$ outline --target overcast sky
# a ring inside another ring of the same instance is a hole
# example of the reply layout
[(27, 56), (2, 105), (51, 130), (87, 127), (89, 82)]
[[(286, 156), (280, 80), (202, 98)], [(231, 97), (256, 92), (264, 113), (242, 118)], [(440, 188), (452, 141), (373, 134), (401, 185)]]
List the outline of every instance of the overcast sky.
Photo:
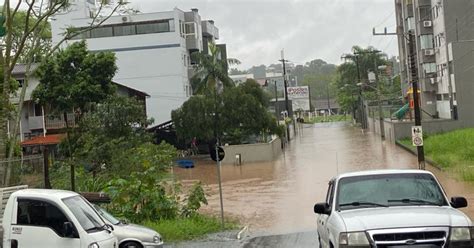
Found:
[(280, 56), (281, 49), (285, 49), (285, 57), (292, 62), (299, 64), (318, 58), (337, 64), (341, 63), (341, 54), (350, 52), (352, 45), (359, 45), (365, 47), (371, 45), (391, 55), (399, 55), (395, 36), (372, 36), (372, 28), (377, 27), (381, 32), (385, 26), (392, 32), (395, 28), (394, 0), (129, 0), (132, 7), (144, 12), (153, 12), (170, 10), (176, 7), (186, 11), (192, 8), (198, 8), (202, 19), (213, 19), (220, 32), (220, 39), (218, 43), (227, 43), (228, 57), (237, 58), (242, 62), (241, 68), (245, 69), (255, 65), (276, 63)]

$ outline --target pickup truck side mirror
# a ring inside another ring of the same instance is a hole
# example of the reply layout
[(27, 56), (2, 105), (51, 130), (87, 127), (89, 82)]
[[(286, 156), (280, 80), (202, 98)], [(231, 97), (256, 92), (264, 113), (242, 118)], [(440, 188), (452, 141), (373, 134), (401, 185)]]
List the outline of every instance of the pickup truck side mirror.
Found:
[(466, 198), (462, 197), (452, 197), (451, 199), (451, 203), (450, 203), (453, 208), (464, 208), (468, 206), (468, 202), (467, 202)]
[(328, 215), (330, 212), (330, 208), (328, 204), (326, 203), (318, 203), (314, 205), (314, 212), (317, 214), (324, 214)]
[(74, 236), (74, 230), (73, 226), (71, 222), (64, 222), (63, 227), (63, 231), (64, 237), (73, 238)]

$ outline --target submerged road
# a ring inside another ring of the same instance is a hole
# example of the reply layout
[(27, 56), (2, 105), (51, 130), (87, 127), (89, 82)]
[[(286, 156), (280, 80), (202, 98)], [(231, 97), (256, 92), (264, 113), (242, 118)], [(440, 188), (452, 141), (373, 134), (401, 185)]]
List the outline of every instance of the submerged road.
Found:
[[(355, 171), (377, 169), (417, 169), (416, 157), (393, 144), (381, 141), (379, 137), (372, 133), (363, 132), (347, 123), (326, 123), (313, 125), (304, 125), (286, 149), (283, 155), (275, 161), (266, 163), (245, 164), (241, 166), (227, 165), (222, 166), (224, 205), (226, 217), (239, 219), (240, 223), (249, 228), (249, 233), (260, 237), (252, 238), (243, 243), (239, 242), (239, 246), (250, 247), (312, 247), (316, 241), (315, 231), (316, 217), (313, 211), (313, 204), (324, 201), (328, 182), (333, 177), (340, 173)], [(220, 209), (216, 180), (217, 178), (215, 164), (208, 161), (199, 161), (194, 169), (174, 169), (175, 175), (185, 183), (191, 183), (198, 180), (202, 181), (208, 194), (209, 205), (203, 208), (204, 212), (218, 214)], [(464, 195), (474, 204), (474, 187), (433, 168), (429, 167), (438, 177), (449, 195)], [(474, 218), (474, 208), (469, 208), (464, 211)]]

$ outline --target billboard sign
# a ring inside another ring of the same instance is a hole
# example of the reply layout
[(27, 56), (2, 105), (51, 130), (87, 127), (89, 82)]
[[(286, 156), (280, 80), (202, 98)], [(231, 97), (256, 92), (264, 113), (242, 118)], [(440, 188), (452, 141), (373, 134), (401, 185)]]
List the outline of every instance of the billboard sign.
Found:
[(306, 111), (310, 111), (310, 97), (309, 86), (299, 86), (295, 87), (287, 87), (288, 97), (291, 101), (292, 100), (293, 109), (294, 111), (301, 110)]

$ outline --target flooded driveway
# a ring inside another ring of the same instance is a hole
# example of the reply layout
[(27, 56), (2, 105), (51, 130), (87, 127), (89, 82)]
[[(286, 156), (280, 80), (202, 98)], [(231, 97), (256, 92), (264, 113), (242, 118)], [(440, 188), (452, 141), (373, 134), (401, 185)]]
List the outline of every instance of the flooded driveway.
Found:
[[(346, 123), (329, 123), (327, 124), (304, 125), (278, 160), (266, 163), (245, 164), (240, 166), (228, 165), (222, 165), (222, 174), (225, 216), (234, 218), (238, 218), (243, 225), (248, 225), (250, 230), (265, 233), (284, 233), (313, 231), (316, 225), (312, 206), (317, 202), (324, 202), (328, 181), (339, 173), (375, 169), (398, 169), (417, 168), (417, 161), (415, 156), (388, 142), (382, 142), (379, 137), (372, 133), (363, 133), (359, 128), (355, 128)], [(204, 207), (203, 211), (216, 214), (220, 212), (218, 193), (216, 169), (215, 163), (211, 161), (197, 161), (196, 167), (192, 169), (185, 169), (175, 168), (174, 173), (185, 183), (190, 183), (196, 180), (202, 181), (208, 194), (209, 205)], [(449, 195), (465, 195), (474, 205), (474, 186), (463, 183), (449, 177), (445, 174), (430, 168), (440, 179)], [(474, 209), (470, 208), (466, 210), (470, 216), (474, 218)]]

